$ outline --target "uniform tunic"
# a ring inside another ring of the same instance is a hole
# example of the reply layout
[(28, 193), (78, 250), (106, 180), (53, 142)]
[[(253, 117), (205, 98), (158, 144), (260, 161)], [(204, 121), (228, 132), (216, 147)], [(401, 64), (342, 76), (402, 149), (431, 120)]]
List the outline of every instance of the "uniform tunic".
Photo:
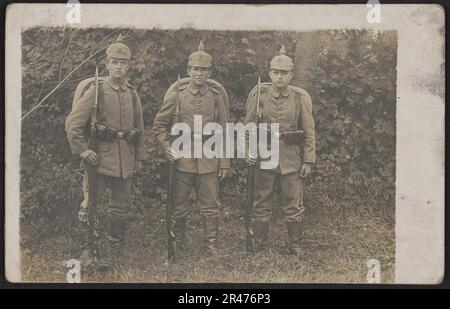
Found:
[[(205, 85), (199, 88), (194, 87), (190, 82), (187, 86), (181, 87), (179, 97), (179, 103), (180, 113), (179, 122), (186, 123), (190, 128), (191, 132), (194, 132), (194, 115), (201, 115), (203, 129), (209, 122), (216, 122), (221, 125), (224, 131), (227, 120), (227, 112), (222, 97), (218, 91)], [(153, 131), (156, 135), (161, 147), (165, 150), (171, 147), (171, 138), (170, 134), (172, 125), (172, 111), (176, 108), (177, 94), (175, 91), (168, 95), (160, 110), (154, 120)], [(229, 159), (223, 158), (193, 158), (193, 151), (192, 158), (183, 158), (177, 161), (177, 170), (184, 172), (203, 174), (215, 172), (220, 168), (229, 168), (230, 164)]]
[[(171, 148), (171, 140), (172, 114), (178, 103), (180, 113), (179, 122), (186, 123), (194, 133), (194, 115), (202, 115), (202, 126), (204, 127), (211, 122), (216, 122), (220, 124), (225, 132), (227, 117), (227, 113), (223, 99), (218, 91), (205, 85), (199, 88), (195, 87), (191, 82), (187, 85), (180, 88), (179, 99), (177, 104), (177, 94), (175, 91), (168, 95), (161, 108), (154, 120), (153, 130), (161, 146), (165, 150)], [(174, 218), (179, 218), (186, 217), (192, 209), (192, 205), (189, 199), (190, 192), (193, 187), (198, 191), (198, 202), (201, 214), (205, 217), (219, 217), (218, 185), (217, 172), (219, 168), (229, 168), (229, 159), (223, 158), (193, 158), (193, 151), (192, 158), (182, 158), (177, 161), (177, 174), (175, 180), (175, 197)]]
[[(133, 93), (135, 90), (126, 84), (122, 84), (120, 87), (113, 84), (108, 77), (103, 83), (103, 101), (98, 110), (98, 122), (121, 131), (127, 131), (135, 128), (144, 131), (143, 117), (140, 98), (135, 94), (136, 102), (133, 103)], [(144, 133), (142, 133), (137, 140), (136, 144), (132, 144), (125, 139), (120, 139), (114, 138), (114, 140), (97, 139), (97, 173), (107, 176), (115, 177), (128, 178), (133, 175), (135, 160), (146, 160), (147, 158)], [(80, 98), (69, 115), (66, 119), (66, 131), (73, 155), (79, 154), (88, 149), (88, 144), (84, 135), (84, 129), (90, 120), (91, 110), (93, 106), (95, 98), (95, 85), (92, 85)]]

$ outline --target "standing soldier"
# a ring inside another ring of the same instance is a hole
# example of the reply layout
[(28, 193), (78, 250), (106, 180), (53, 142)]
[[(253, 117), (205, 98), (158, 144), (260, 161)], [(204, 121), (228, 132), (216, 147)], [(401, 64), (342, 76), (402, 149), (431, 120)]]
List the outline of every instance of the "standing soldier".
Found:
[[(133, 174), (140, 170), (146, 157), (143, 117), (140, 99), (135, 90), (127, 81), (127, 73), (132, 51), (119, 40), (106, 49), (108, 76), (99, 80), (97, 91), (97, 122), (96, 126), (97, 138), (96, 152), (88, 149), (88, 142), (84, 134), (85, 128), (90, 122), (91, 113), (96, 97), (96, 87), (92, 79), (83, 83), (85, 90), (79, 97), (75, 96), (72, 110), (66, 120), (66, 131), (73, 155), (79, 156), (82, 160), (82, 166), (87, 169), (87, 164), (96, 166), (96, 190), (95, 194), (97, 203), (101, 202), (107, 188), (111, 191), (110, 205), (106, 213), (107, 236), (106, 247), (100, 264), (109, 269), (122, 258), (128, 217), (131, 204), (131, 178)], [(88, 222), (88, 180), (86, 171), (83, 180), (84, 199), (79, 214), (83, 242), (80, 259), (83, 265), (90, 265), (94, 260), (93, 253), (96, 249), (89, 233), (89, 225), (95, 222)]]
[[(171, 128), (176, 121), (187, 124), (194, 133), (194, 116), (201, 115), (203, 128), (209, 123), (213, 122), (218, 123), (224, 128), (227, 121), (228, 113), (227, 106), (223, 96), (224, 88), (215, 81), (209, 79), (212, 62), (212, 57), (204, 51), (203, 43), (201, 41), (198, 50), (189, 56), (187, 72), (190, 78), (179, 80), (176, 87), (170, 87), (160, 110), (154, 120), (153, 129), (167, 159), (172, 162), (176, 161), (176, 173), (174, 181), (174, 207), (172, 216), (174, 236), (177, 248), (183, 249), (185, 244), (185, 223), (192, 206), (189, 200), (189, 196), (192, 188), (196, 188), (198, 199), (198, 204), (203, 221), (204, 243), (207, 255), (214, 257), (218, 257), (218, 223), (219, 217), (218, 178), (223, 179), (229, 166), (229, 159), (221, 158), (181, 158), (171, 147)], [(177, 120), (172, 117), (174, 113), (178, 114)], [(207, 136), (202, 136), (203, 142)]]
[[(265, 83), (261, 85), (260, 90), (259, 107), (260, 115), (256, 115), (257, 103), (256, 88), (249, 95), (247, 107), (246, 123), (258, 121), (255, 117), (260, 117), (259, 121), (266, 124), (278, 123), (280, 132), (279, 151), (279, 164), (275, 169), (263, 170), (258, 166), (256, 170), (256, 176), (254, 210), (254, 236), (256, 251), (264, 250), (266, 246), (269, 223), (272, 211), (272, 203), (276, 188), (281, 187), (282, 206), (289, 236), (289, 242), (288, 253), (296, 255), (300, 253), (300, 241), (303, 229), (302, 222), (304, 210), (303, 199), (304, 178), (310, 174), (312, 166), (315, 162), (315, 130), (312, 112), (312, 105), (310, 96), (305, 90), (288, 85), (292, 79), (294, 65), (292, 59), (287, 56), (283, 45), (279, 54), (271, 60), (269, 73), (272, 83)], [(257, 164), (257, 160), (248, 154), (246, 158), (247, 164), (251, 166)]]

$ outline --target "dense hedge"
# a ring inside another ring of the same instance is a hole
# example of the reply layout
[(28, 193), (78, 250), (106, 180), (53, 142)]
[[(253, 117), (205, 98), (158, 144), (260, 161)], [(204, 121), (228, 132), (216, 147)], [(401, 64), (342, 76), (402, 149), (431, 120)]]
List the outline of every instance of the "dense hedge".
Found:
[[(327, 207), (330, 201), (352, 201), (349, 206), (384, 208), (393, 214), (395, 188), (396, 34), (391, 32), (379, 33), (364, 31), (317, 31), (313, 65), (303, 69), (302, 79), (312, 97), (317, 131), (317, 169), (310, 179), (307, 191), (307, 200), (311, 207)], [(162, 201), (165, 197), (165, 162), (159, 153), (151, 131), (152, 122), (168, 86), (175, 81), (178, 74), (185, 76), (188, 55), (196, 49), (200, 38), (204, 40), (207, 51), (214, 57), (213, 78), (221, 82), (229, 92), (232, 121), (239, 121), (244, 117), (246, 97), (260, 74), (263, 81), (268, 81), (267, 68), (270, 60), (283, 43), (291, 57), (295, 55), (302, 34), (291, 32), (200, 31), (189, 29), (176, 31), (170, 30), (91, 29), (33, 28), (23, 32), (22, 45), (22, 109), (24, 115), (49, 92), (70, 72), (93, 52), (108, 45), (116, 38), (119, 31), (126, 35), (125, 42), (133, 51), (130, 79), (141, 97), (151, 159), (146, 164), (144, 170), (134, 182), (137, 207), (144, 207), (147, 200)], [(80, 175), (75, 172), (70, 162), (70, 151), (64, 130), (64, 120), (70, 111), (73, 92), (79, 80), (94, 73), (94, 65), (88, 62), (75, 72), (38, 108), (22, 121), (21, 162), (21, 202), (22, 226), (30, 237), (68, 226), (76, 221), (76, 211), (81, 195)], [(232, 163), (236, 174), (224, 183), (223, 195), (238, 191), (243, 197), (245, 181), (242, 162), (236, 160)]]

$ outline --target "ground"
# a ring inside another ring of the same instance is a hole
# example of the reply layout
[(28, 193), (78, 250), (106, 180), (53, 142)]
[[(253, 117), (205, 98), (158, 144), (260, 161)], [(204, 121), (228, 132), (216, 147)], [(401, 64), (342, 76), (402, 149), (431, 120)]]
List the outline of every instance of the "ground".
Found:
[[(147, 207), (135, 211), (134, 219), (127, 234), (126, 255), (126, 263), (119, 268), (117, 272), (107, 274), (81, 272), (81, 282), (192, 283), (341, 283), (365, 283), (368, 270), (367, 263), (368, 259), (378, 259), (381, 264), (381, 283), (393, 283), (394, 275), (395, 236), (394, 232), (393, 213), (388, 213), (363, 205), (350, 205), (351, 201), (327, 204), (307, 211), (305, 222), (305, 231), (302, 244), (304, 249), (300, 256), (295, 257), (286, 255), (287, 232), (280, 213), (275, 209), (269, 236), (270, 248), (265, 252), (249, 257), (245, 255), (245, 228), (241, 209), (235, 206), (240, 204), (234, 198), (227, 198), (223, 205), (220, 223), (220, 246), (221, 258), (217, 260), (209, 260), (202, 255), (201, 241), (202, 233), (201, 219), (195, 210), (187, 228), (188, 251), (181, 262), (167, 266), (166, 237), (166, 229), (164, 219), (164, 205), (157, 201), (146, 200)], [(22, 280), (26, 282), (66, 282), (66, 261), (77, 256), (77, 238), (69, 233), (56, 233), (22, 249)]]

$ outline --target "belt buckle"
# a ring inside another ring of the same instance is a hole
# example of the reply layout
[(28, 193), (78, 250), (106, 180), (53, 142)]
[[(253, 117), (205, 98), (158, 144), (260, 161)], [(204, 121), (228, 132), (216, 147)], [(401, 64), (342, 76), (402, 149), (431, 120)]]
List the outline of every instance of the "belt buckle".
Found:
[(125, 136), (124, 132), (120, 131), (117, 133), (117, 137), (120, 138), (124, 138), (124, 134)]

